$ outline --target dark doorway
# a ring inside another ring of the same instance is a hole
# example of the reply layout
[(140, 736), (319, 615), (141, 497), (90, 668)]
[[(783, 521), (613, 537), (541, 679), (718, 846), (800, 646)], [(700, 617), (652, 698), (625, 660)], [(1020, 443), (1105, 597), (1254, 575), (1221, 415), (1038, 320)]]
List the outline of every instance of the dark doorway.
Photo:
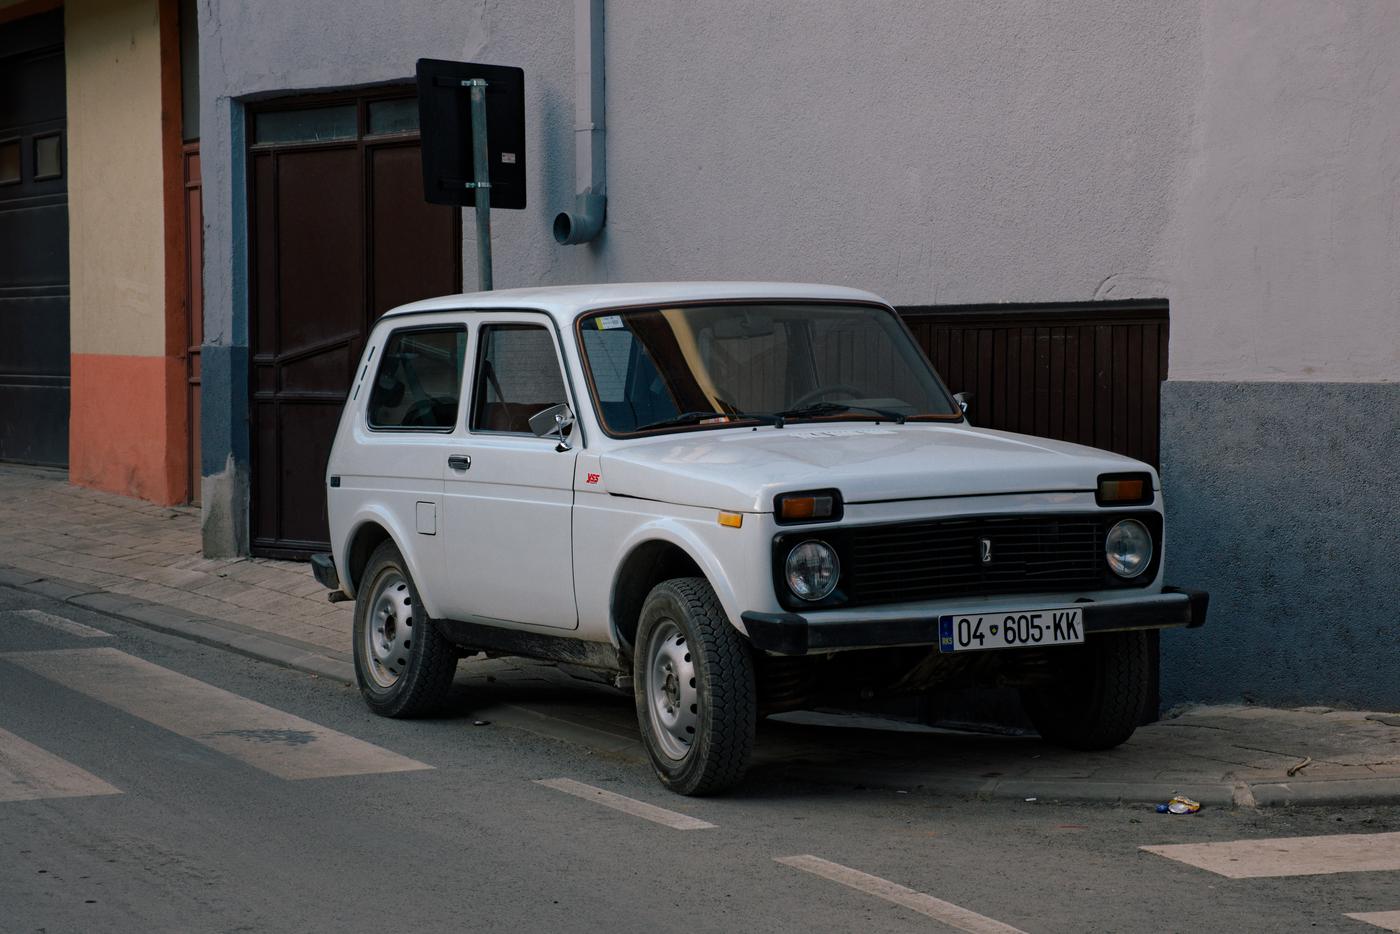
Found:
[(427, 204), (423, 199), (416, 99), (411, 88), (396, 87), (361, 93), (269, 102), (249, 108), (250, 301), (252, 480), (252, 551), (256, 555), (297, 558), (329, 549), (324, 486), (325, 467), (346, 394), (370, 327), (390, 307), (415, 299), (461, 291), (460, 210)]
[(68, 223), (66, 179), (66, 110), (62, 13), (61, 9), (0, 25), (0, 245), (0, 363), (0, 460), (56, 466), (67, 466), (70, 383)]
[(973, 393), (969, 414), (974, 425), (1076, 442), (1124, 454), (1157, 466), (1159, 461), (1160, 384), (1167, 376), (1168, 309), (1165, 300), (1073, 304), (1069, 305), (923, 306), (900, 310), (951, 391)]

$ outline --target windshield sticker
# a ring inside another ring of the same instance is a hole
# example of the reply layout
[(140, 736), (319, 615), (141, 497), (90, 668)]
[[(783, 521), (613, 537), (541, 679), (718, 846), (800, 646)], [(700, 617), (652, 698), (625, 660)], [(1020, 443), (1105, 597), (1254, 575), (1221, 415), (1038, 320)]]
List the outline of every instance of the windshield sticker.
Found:
[(617, 329), (624, 327), (622, 317), (618, 315), (606, 315), (595, 319), (599, 330)]
[(799, 437), (812, 439), (843, 437), (859, 435), (892, 435), (898, 433), (892, 429), (880, 428), (845, 428), (843, 429), (819, 429), (793, 432)]

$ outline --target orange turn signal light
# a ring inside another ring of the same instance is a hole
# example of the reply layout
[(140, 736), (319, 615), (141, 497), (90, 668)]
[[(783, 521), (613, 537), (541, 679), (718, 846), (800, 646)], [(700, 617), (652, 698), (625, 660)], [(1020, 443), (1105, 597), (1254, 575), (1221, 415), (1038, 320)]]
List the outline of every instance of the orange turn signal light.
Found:
[(775, 511), (777, 520), (781, 523), (823, 521), (841, 518), (842, 508), (840, 494), (834, 490), (824, 490), (780, 495), (775, 499)]
[(731, 528), (738, 528), (742, 527), (743, 517), (742, 513), (726, 512), (722, 511), (718, 513), (718, 522), (720, 526)]
[(1099, 476), (1096, 498), (1098, 505), (1137, 505), (1151, 503), (1153, 495), (1149, 474), (1117, 474)]

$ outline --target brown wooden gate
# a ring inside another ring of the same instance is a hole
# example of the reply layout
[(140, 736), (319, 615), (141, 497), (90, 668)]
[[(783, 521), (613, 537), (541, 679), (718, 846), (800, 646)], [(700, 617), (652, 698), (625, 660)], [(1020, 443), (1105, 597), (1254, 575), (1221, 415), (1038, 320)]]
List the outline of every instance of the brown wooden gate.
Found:
[(1168, 315), (1166, 302), (1156, 300), (1072, 305), (921, 307), (901, 308), (911, 329), (952, 391), (973, 393), (969, 415), (976, 425), (1080, 443), (1128, 455), (1157, 466), (1159, 458), (1160, 384), (1167, 376)]
[(250, 301), (252, 480), (252, 551), (259, 555), (296, 558), (328, 549), (324, 483), (325, 465), (348, 388), (370, 326), (386, 310), (403, 302), (461, 290), (460, 211), (423, 202), (416, 99), (403, 87), (359, 93), (267, 102), (249, 110)]
[[(973, 393), (968, 415), (975, 425), (1080, 443), (1121, 453), (1159, 467), (1160, 385), (1167, 377), (1169, 308), (1163, 300), (1062, 305), (922, 306), (900, 309), (913, 332), (951, 391)], [(1152, 658), (1151, 695), (1158, 697), (1158, 633), (1150, 633)], [(1157, 719), (1157, 703), (1144, 712), (1144, 723)]]

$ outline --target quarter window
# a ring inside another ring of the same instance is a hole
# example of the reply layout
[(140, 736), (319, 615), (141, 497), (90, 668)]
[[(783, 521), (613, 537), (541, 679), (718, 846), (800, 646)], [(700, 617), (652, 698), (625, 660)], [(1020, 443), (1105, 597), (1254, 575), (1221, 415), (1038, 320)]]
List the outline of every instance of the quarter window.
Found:
[(459, 327), (450, 329), (414, 329), (397, 331), (390, 335), (380, 360), (368, 406), (368, 421), (373, 428), (391, 429), (452, 430), (457, 420), (467, 330)]
[(545, 327), (510, 324), (482, 326), (471, 425), (473, 431), (504, 432), (530, 434), (529, 417), (567, 399), (554, 343)]

